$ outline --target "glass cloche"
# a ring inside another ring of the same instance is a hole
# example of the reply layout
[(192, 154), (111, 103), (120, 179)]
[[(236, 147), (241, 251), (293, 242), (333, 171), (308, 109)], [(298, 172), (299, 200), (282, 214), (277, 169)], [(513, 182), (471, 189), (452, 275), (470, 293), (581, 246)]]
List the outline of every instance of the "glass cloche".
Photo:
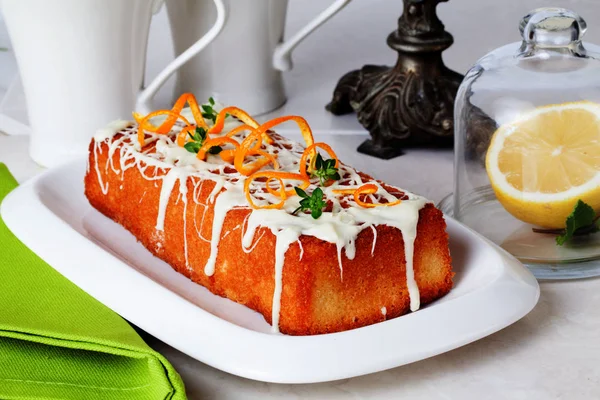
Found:
[(443, 200), (440, 206), (443, 210), (496, 243), (528, 265), (538, 278), (564, 278), (600, 275), (600, 239), (598, 215), (600, 211), (600, 47), (581, 42), (587, 28), (585, 21), (573, 11), (557, 8), (540, 8), (525, 16), (520, 25), (523, 42), (506, 45), (483, 57), (468, 73), (459, 90), (456, 105), (454, 192)]

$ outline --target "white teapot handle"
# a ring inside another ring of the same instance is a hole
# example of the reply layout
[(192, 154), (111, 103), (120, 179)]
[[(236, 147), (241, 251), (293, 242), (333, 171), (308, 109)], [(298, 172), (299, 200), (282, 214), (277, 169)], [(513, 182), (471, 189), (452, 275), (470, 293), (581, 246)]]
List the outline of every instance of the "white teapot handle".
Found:
[[(222, 0), (214, 0), (217, 12), (217, 18), (215, 23), (209, 31), (186, 50), (167, 65), (145, 89), (138, 96), (136, 107), (136, 111), (146, 114), (152, 111), (152, 100), (158, 91), (172, 74), (202, 50), (216, 38), (224, 26), (226, 18), (226, 11)], [(158, 2), (159, 7), (162, 2)]]
[(273, 57), (273, 67), (281, 71), (287, 71), (292, 69), (293, 65), (291, 54), (295, 47), (299, 44), (309, 35), (348, 4), (352, 0), (337, 0), (312, 20), (289, 39), (279, 44), (276, 48)]

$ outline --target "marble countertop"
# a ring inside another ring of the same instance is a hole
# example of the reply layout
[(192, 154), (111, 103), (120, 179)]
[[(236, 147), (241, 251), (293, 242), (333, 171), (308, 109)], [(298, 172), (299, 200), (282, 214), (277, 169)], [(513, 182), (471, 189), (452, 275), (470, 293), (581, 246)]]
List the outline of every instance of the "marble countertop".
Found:
[[(541, 300), (531, 313), (513, 325), (484, 339), (436, 357), (387, 371), (351, 379), (310, 385), (282, 385), (262, 383), (233, 376), (214, 369), (185, 355), (145, 333), (141, 333), (150, 345), (167, 357), (184, 378), (189, 399), (271, 399), (275, 398), (346, 399), (390, 399), (397, 398), (434, 400), (463, 399), (600, 399), (600, 310), (600, 278), (586, 280), (541, 282)], [(385, 46), (385, 37), (394, 28), (401, 9), (400, 0), (354, 0), (347, 8), (299, 47), (294, 56), (295, 69), (284, 76), (290, 101), (279, 113), (302, 110), (312, 124), (316, 134), (332, 134), (327, 140), (343, 160), (370, 174), (438, 201), (452, 189), (452, 151), (413, 150), (398, 159), (384, 161), (356, 154), (355, 149), (367, 136), (353, 116), (335, 118), (323, 110), (340, 75), (365, 63), (392, 64), (396, 56)], [(551, 3), (545, 0), (509, 0), (503, 1), (454, 0), (440, 5), (438, 13), (457, 43), (444, 54), (448, 66), (462, 73), (478, 58), (499, 45), (518, 40), (518, 22), (532, 8), (551, 5), (573, 8), (587, 19), (590, 29), (586, 39), (600, 44), (600, 8), (595, 0), (558, 0)], [(6, 162), (19, 181), (23, 181), (41, 171), (27, 156), (27, 136), (0, 136), (0, 161)], [(153, 76), (172, 56), (166, 18), (163, 11), (156, 17), (151, 30), (147, 76)], [(293, 31), (324, 6), (322, 0), (290, 0), (288, 30)], [(172, 85), (161, 90), (157, 103), (163, 105), (169, 104)]]

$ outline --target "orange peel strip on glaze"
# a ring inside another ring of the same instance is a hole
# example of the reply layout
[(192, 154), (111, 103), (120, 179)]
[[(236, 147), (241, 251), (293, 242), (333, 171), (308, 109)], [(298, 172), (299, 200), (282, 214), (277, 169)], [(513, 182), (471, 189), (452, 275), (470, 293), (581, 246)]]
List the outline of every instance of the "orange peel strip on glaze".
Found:
[(401, 203), (401, 200), (397, 200), (392, 202), (384, 203), (369, 203), (365, 202), (360, 199), (360, 195), (364, 195), (375, 194), (380, 189), (376, 184), (368, 183), (363, 185), (356, 189), (339, 189), (333, 190), (333, 193), (338, 194), (352, 194), (356, 203), (361, 206), (365, 208), (374, 208), (380, 206), (393, 206)]
[[(285, 192), (284, 185), (282, 179), (276, 176), (274, 171), (265, 171), (261, 172), (257, 172), (251, 175), (244, 183), (244, 190), (246, 198), (250, 206), (254, 209), (281, 209), (285, 203), (287, 197)], [(250, 186), (253, 181), (259, 178), (267, 178), (267, 185), (270, 180), (278, 180), (280, 185), (279, 196), (281, 199), (281, 202), (260, 206), (255, 204), (250, 191)]]
[[(180, 115), (186, 103), (189, 105), (191, 111), (197, 126), (199, 126), (207, 130), (208, 128), (206, 123), (203, 117), (197, 101), (195, 97), (192, 93), (183, 93), (178, 99), (175, 103), (171, 111), (172, 111)], [(168, 133), (173, 127), (176, 121), (177, 120), (170, 117), (159, 127), (159, 133)]]
[[(244, 157), (258, 154), (264, 157), (248, 164), (242, 164), (238, 166), (234, 164), (235, 168), (243, 175), (249, 176), (257, 172), (261, 168), (269, 164), (273, 164), (274, 169), (278, 169), (279, 165), (277, 161), (275, 156), (260, 150), (253, 151), (244, 153)], [(237, 158), (237, 156), (239, 152), (235, 154)], [(236, 162), (238, 158), (233, 161)]]
[[(208, 129), (195, 97), (192, 93), (183, 93), (178, 99), (170, 111), (178, 115), (177, 116), (169, 115), (167, 119), (158, 127), (148, 124), (146, 129), (161, 134), (166, 134), (170, 132), (178, 118), (184, 118), (180, 115), (187, 101), (189, 105), (197, 125), (205, 129)], [(137, 113), (133, 113), (134, 118), (139, 125), (143, 118), (141, 114)]]
[(245, 111), (237, 107), (230, 106), (222, 109), (218, 114), (215, 121), (215, 124), (210, 128), (209, 133), (219, 133), (223, 130), (227, 114), (228, 114), (237, 118), (245, 124), (250, 126), (256, 128), (260, 125)]
[(181, 147), (183, 147), (188, 141), (188, 135), (190, 132), (194, 132), (196, 128), (196, 125), (188, 125), (182, 129), (178, 134), (176, 140), (177, 144)]
[[(243, 175), (248, 176), (254, 173), (264, 166), (270, 163), (273, 163), (274, 167), (278, 169), (278, 164), (274, 156), (263, 151), (259, 150), (262, 143), (261, 137), (261, 133), (255, 130), (255, 131), (245, 138), (240, 145), (235, 154), (234, 161), (234, 166), (239, 173)], [(246, 165), (244, 163), (245, 157), (257, 154), (261, 155), (263, 159), (258, 160)], [(254, 146), (253, 145), (254, 142), (258, 142)]]
[(302, 136), (305, 141), (307, 147), (312, 145), (314, 143), (314, 139), (311, 128), (305, 119), (299, 116), (283, 116), (266, 122), (258, 127), (258, 131), (264, 134), (269, 130), (276, 126), (288, 121), (294, 121), (299, 126)]
[(237, 149), (225, 149), (227, 150), (222, 150), (219, 154), (219, 155), (223, 161), (228, 162), (233, 164), (235, 156)]
[[(339, 168), (339, 160), (336, 154), (333, 150), (328, 144), (322, 142), (318, 142), (310, 145), (306, 148), (301, 157), (300, 162), (300, 174), (308, 176), (306, 165), (307, 158), (315, 153), (314, 150), (319, 147), (326, 151), (332, 159), (336, 159), (335, 168)], [(315, 170), (314, 169), (314, 165), (315, 157), (311, 157), (311, 169)]]
[(176, 119), (182, 119), (187, 125), (191, 125), (187, 119), (181, 115), (177, 114), (170, 110), (159, 110), (151, 113), (142, 118), (139, 122), (138, 131), (138, 141), (140, 146), (144, 147), (145, 137), (145, 131), (161, 134), (166, 134), (170, 132), (168, 131), (165, 133), (158, 132), (156, 127), (148, 122), (153, 118), (162, 115), (166, 115), (170, 117), (174, 117)]
[[(247, 147), (251, 150), (259, 150), (262, 145), (262, 139), (264, 139), (264, 136), (261, 137), (261, 135), (257, 130), (257, 129), (245, 124), (237, 127), (228, 132), (225, 136), (229, 137), (233, 137), (243, 131), (250, 131), (251, 133), (242, 140), (241, 145)], [(249, 143), (255, 142), (253, 141), (257, 141), (254, 146), (249, 146)]]
[[(209, 133), (219, 133), (223, 130), (227, 114), (231, 115), (237, 118), (241, 121), (246, 125), (250, 127), (255, 129), (259, 128), (260, 124), (255, 120), (245, 111), (237, 107), (230, 106), (223, 109), (218, 113), (214, 126), (210, 128)], [(270, 144), (274, 143), (273, 142), (272, 138), (263, 130), (262, 135), (266, 143)]]
[[(273, 171), (274, 175), (282, 180), (290, 180), (301, 181), (302, 183), (299, 187), (304, 190), (311, 184), (307, 176), (301, 174), (289, 172), (277, 171)], [(274, 196), (279, 196), (280, 189), (272, 189), (267, 180), (266, 186), (267, 191), (271, 194), (276, 195)], [(296, 195), (295, 189), (285, 191), (287, 197), (291, 197)]]

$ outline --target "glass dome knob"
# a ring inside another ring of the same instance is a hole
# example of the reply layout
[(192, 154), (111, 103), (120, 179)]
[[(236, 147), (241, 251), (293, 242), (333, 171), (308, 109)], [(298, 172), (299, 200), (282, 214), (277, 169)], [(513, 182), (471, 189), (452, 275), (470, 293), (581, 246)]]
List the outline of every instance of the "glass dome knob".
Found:
[(578, 14), (570, 10), (559, 8), (539, 8), (526, 15), (521, 22), (520, 29), (524, 42), (530, 45), (540, 48), (553, 48), (568, 47), (576, 45), (580, 43), (587, 29), (587, 24)]

